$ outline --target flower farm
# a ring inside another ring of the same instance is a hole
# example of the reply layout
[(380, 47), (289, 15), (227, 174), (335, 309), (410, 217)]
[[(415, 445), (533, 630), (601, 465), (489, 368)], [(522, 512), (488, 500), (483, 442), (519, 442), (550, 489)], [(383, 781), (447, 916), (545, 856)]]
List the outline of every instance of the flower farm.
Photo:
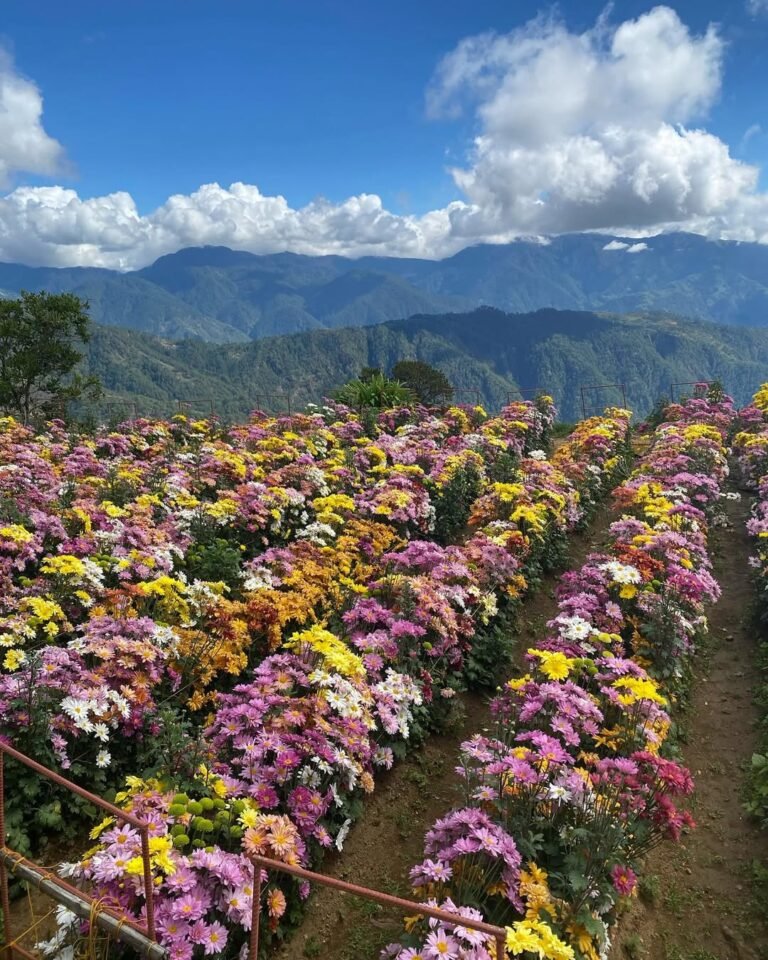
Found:
[[(339, 854), (355, 821), (366, 816), (366, 797), (403, 757), (445, 728), (464, 690), (486, 692), (494, 724), (461, 743), (453, 762), (463, 801), (424, 829), (423, 858), (410, 870), (411, 898), (457, 915), (457, 924), (412, 915), (382, 956), (394, 960), (501, 960), (493, 937), (459, 921), (482, 921), (504, 928), (507, 957), (588, 960), (608, 958), (614, 926), (652, 849), (695, 828), (688, 800), (695, 786), (676, 743), (676, 713), (689, 696), (692, 668), (720, 587), (713, 576), (708, 533), (722, 519), (731, 443), (738, 476), (758, 496), (749, 532), (757, 539), (757, 585), (768, 600), (768, 387), (743, 412), (716, 391), (668, 406), (640, 452), (632, 446), (631, 412), (615, 408), (579, 423), (559, 446), (550, 442), (555, 410), (551, 399), (513, 403), (493, 417), (476, 407), (394, 409), (369, 418), (335, 403), (277, 419), (255, 414), (248, 423), (229, 427), (179, 416), (170, 421), (135, 420), (114, 431), (76, 433), (57, 420), (37, 433), (10, 419), (0, 421), (0, 736), (3, 742), (120, 808), (148, 827), (147, 852), (137, 826), (95, 814), (89, 803), (7, 757), (4, 761), (7, 847), (30, 859), (54, 857), (67, 882), (140, 925), (148, 921), (144, 852), (149, 855), (153, 925), (169, 960), (250, 956), (253, 916), (259, 916), (261, 955), (266, 957), (299, 926), (311, 887), (289, 874), (264, 870), (255, 906), (253, 855), (321, 872), (327, 850)], [(35, 945), (39, 956), (71, 958), (107, 954), (91, 923), (60, 907), (56, 931)], [(519, 647), (516, 625), (525, 602), (557, 570), (556, 613), (534, 645)], [(568, 570), (569, 543), (600, 511), (614, 511), (602, 546)]]

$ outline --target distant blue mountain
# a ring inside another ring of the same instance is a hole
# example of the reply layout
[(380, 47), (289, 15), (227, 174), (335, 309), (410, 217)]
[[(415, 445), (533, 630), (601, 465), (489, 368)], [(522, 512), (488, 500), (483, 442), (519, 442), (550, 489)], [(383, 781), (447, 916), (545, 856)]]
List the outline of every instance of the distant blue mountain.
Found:
[(216, 342), (240, 342), (302, 331), (367, 326), (420, 314), (442, 314), (472, 310), (484, 304), (520, 314), (547, 307), (628, 314), (655, 311), (731, 325), (768, 326), (768, 246), (712, 240), (678, 232), (641, 241), (586, 234), (561, 236), (548, 243), (520, 242), (472, 247), (442, 261), (370, 257), (354, 260), (337, 256), (311, 257), (286, 253), (260, 256), (219, 247), (188, 248), (162, 258), (142, 270), (127, 273), (91, 268), (36, 268), (15, 264), (0, 264), (0, 295), (12, 296), (22, 289), (73, 292), (90, 300), (92, 317), (99, 323), (139, 330), (172, 339), (195, 338)]

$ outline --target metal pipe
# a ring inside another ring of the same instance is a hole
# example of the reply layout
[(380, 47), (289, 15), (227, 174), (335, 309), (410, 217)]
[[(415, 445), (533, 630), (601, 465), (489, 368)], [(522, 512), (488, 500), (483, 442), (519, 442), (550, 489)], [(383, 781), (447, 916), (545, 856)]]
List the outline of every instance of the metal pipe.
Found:
[(93, 909), (93, 902), (78, 891), (52, 877), (42, 874), (27, 862), (17, 860), (16, 855), (6, 849), (0, 849), (0, 860), (4, 867), (10, 867), (14, 873), (82, 918), (92, 922), (121, 941), (126, 943), (151, 960), (166, 960), (167, 954), (165, 948), (150, 939), (134, 927), (104, 908)]
[[(506, 930), (500, 927), (420, 903), (377, 891), (268, 858), (252, 854), (248, 856), (256, 868), (255, 875), (259, 873), (259, 868), (281, 872), (322, 885), (387, 906), (396, 908), (406, 914), (414, 911), (439, 920), (453, 927), (463, 926), (485, 934), (493, 938), (497, 944), (506, 944)], [(258, 940), (258, 926), (257, 936), (252, 938), (249, 960), (257, 960)], [(256, 895), (256, 884), (254, 884), (254, 903)], [(503, 951), (499, 956), (504, 957)]]
[[(74, 895), (87, 900), (91, 899), (82, 891), (65, 880), (40, 867), (14, 850), (7, 847), (0, 848), (0, 861), (11, 867), (11, 873), (15, 873), (19, 865), (56, 884), (60, 888)], [(103, 901), (100, 905), (100, 909), (110, 914), (124, 926), (130, 926), (137, 932), (145, 936), (147, 932), (145, 927), (141, 926), (134, 918), (118, 911)]]

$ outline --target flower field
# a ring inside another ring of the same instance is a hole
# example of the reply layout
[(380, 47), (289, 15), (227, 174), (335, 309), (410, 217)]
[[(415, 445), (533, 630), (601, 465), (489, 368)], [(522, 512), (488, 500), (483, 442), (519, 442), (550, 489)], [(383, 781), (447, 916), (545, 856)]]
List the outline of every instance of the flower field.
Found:
[[(547, 400), (513, 404), (491, 419), (479, 408), (453, 408), (438, 416), (423, 409), (400, 409), (366, 420), (340, 406), (277, 420), (260, 417), (226, 430), (205, 421), (131, 422), (118, 432), (77, 435), (57, 422), (38, 435), (10, 420), (0, 422), (0, 574), (3, 584), (0, 618), (0, 734), (14, 746), (149, 821), (158, 928), (172, 958), (239, 951), (246, 942), (251, 914), (249, 851), (313, 867), (327, 847), (339, 848), (378, 772), (444, 722), (458, 690), (495, 685), (512, 652), (511, 630), (519, 601), (563, 555), (569, 533), (583, 524), (625, 469), (630, 414), (616, 409), (581, 423), (550, 459), (545, 448), (555, 409)], [(106, 819), (91, 828), (92, 847), (63, 869), (66, 876), (90, 886), (97, 897), (142, 917), (144, 902), (139, 841), (135, 831)], [(77, 801), (8, 763), (10, 844), (23, 852), (38, 852), (50, 835), (81, 839), (85, 812)], [(263, 906), (265, 922), (277, 938), (295, 923), (307, 888), (290, 880), (271, 878)], [(78, 936), (79, 924), (63, 924), (48, 952)], [(541, 649), (540, 670), (552, 672), (566, 655)]]
[[(685, 695), (690, 659), (706, 626), (704, 606), (718, 598), (719, 589), (710, 572), (706, 527), (717, 518), (727, 468), (725, 439), (735, 415), (728, 400), (699, 399), (666, 408), (666, 418), (654, 434), (648, 453), (614, 495), (623, 515), (611, 527), (607, 552), (589, 556), (582, 567), (561, 577), (557, 612), (540, 643), (526, 652), (527, 672), (508, 681), (493, 702), (496, 729), (464, 742), (457, 771), (465, 786), (464, 804), (436, 822), (425, 838), (424, 860), (412, 869), (411, 880), (421, 895), (439, 905), (507, 927), (508, 955), (557, 959), (606, 957), (619, 899), (634, 892), (640, 858), (663, 839), (677, 840), (694, 822), (678, 802), (694, 788), (689, 771), (662, 754), (676, 700)], [(486, 960), (494, 955), (489, 940), (469, 930), (417, 920), (385, 955), (400, 960), (441, 957)]]

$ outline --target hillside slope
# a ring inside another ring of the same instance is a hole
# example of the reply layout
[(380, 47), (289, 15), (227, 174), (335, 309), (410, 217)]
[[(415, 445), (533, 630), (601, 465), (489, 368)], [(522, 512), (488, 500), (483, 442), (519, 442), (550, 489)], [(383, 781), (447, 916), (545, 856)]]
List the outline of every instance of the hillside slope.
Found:
[[(141, 413), (171, 413), (177, 400), (192, 400), (198, 414), (213, 407), (225, 416), (240, 417), (257, 404), (286, 410), (289, 394), (293, 406), (320, 399), (368, 364), (387, 370), (400, 358), (418, 358), (442, 368), (457, 388), (457, 399), (469, 402), (479, 399), (493, 410), (518, 389), (539, 387), (553, 393), (564, 417), (581, 415), (581, 385), (625, 383), (628, 402), (637, 413), (647, 412), (661, 395), (668, 395), (673, 382), (720, 378), (741, 403), (747, 400), (758, 384), (768, 378), (768, 331), (691, 323), (660, 315), (609, 316), (588, 312), (545, 310), (526, 314), (508, 314), (490, 307), (467, 314), (424, 315), (372, 327), (319, 330), (247, 343), (215, 345), (197, 341), (174, 342), (115, 328), (97, 328), (85, 364), (102, 377), (112, 398), (135, 398)], [(586, 390), (587, 411), (623, 399), (619, 389)]]

